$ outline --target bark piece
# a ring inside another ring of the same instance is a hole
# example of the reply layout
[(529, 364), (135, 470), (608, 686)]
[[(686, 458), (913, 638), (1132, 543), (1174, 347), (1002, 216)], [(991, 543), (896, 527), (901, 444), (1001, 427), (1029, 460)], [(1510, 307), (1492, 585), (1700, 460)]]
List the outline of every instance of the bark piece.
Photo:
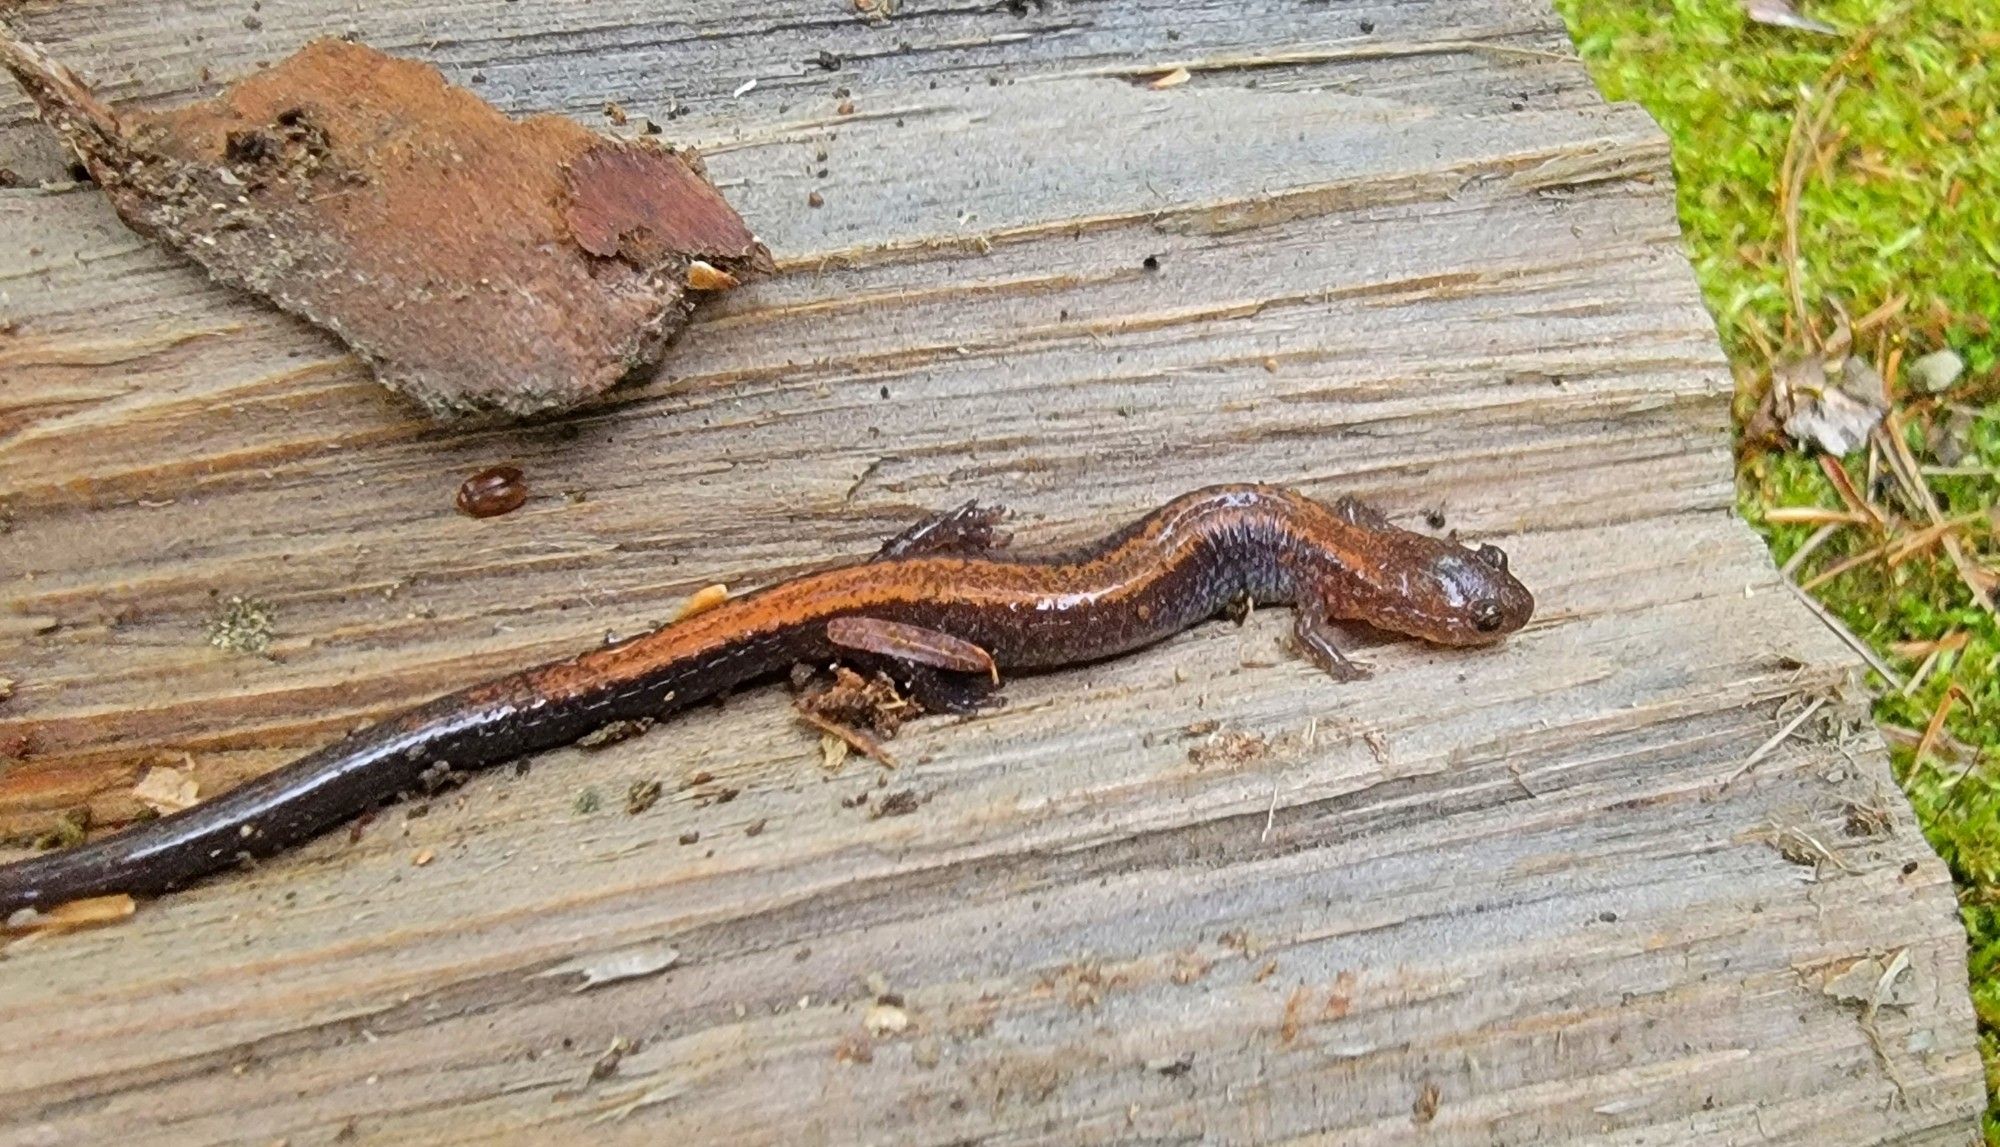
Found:
[(110, 111), (72, 73), (30, 46), (0, 38), (0, 56), (132, 228), (190, 255), (220, 281), (257, 293), (333, 332), (369, 363), (378, 379), (443, 417), (495, 408), (522, 416), (576, 404), (656, 360), (693, 309), (690, 268), (700, 263), (699, 283), (720, 286), (769, 265), (769, 254), (707, 179), (696, 155), (651, 143), (608, 139), (558, 116), (513, 121), (469, 92), (449, 86), (437, 69), (340, 40), (321, 40), (207, 101), (161, 113)]

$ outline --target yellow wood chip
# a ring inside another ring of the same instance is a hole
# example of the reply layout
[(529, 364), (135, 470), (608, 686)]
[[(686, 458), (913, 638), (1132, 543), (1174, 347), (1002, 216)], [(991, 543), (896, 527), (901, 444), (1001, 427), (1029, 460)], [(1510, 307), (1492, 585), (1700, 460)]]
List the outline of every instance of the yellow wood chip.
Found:
[(726, 585), (718, 583), (705, 587), (689, 597), (682, 605), (672, 620), (677, 621), (685, 620), (713, 609), (728, 600), (729, 592)]
[(696, 260), (690, 262), (686, 275), (686, 283), (691, 289), (705, 291), (725, 290), (737, 286), (739, 281), (737, 277), (704, 261)]
[(130, 895), (122, 893), (67, 902), (44, 910), (22, 910), (6, 921), (6, 930), (14, 932), (33, 932), (67, 930), (116, 922), (132, 915), (136, 910), (136, 903)]

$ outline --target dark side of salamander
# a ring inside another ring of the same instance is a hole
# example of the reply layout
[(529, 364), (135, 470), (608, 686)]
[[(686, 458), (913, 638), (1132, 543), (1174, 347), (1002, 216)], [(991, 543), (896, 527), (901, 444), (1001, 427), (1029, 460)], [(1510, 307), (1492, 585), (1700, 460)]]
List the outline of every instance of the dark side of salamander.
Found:
[(1336, 625), (1346, 621), (1453, 647), (1492, 643), (1527, 623), (1534, 603), (1494, 546), (1471, 547), (1397, 528), (1372, 510), (1346, 499), (1329, 506), (1283, 488), (1237, 484), (1185, 494), (1096, 545), (1060, 554), (1019, 557), (1002, 552), (996, 512), (969, 505), (925, 521), (887, 544), (874, 560), (784, 581), (634, 639), (452, 693), (375, 725), (207, 802), (95, 842), (0, 867), (0, 914), (111, 893), (154, 894), (299, 843), (396, 796), (419, 788), (442, 767), (462, 773), (566, 744), (612, 721), (659, 716), (802, 663), (872, 663), (899, 676), (928, 708), (953, 707), (997, 681), (998, 671), (1045, 670), (1105, 659), (1151, 644), (1246, 602), (1293, 605), (1297, 645), (1310, 660), (1341, 680), (1364, 675), (1336, 646)]

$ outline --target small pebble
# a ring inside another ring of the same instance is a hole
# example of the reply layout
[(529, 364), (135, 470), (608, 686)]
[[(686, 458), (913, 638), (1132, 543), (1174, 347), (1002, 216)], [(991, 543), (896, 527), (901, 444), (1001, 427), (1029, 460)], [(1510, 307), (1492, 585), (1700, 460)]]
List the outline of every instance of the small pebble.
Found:
[(1943, 349), (1923, 356), (1908, 365), (1907, 372), (1911, 383), (1920, 390), (1927, 393), (1938, 393), (1950, 388), (1964, 372), (1964, 360), (1955, 352), (1949, 349)]

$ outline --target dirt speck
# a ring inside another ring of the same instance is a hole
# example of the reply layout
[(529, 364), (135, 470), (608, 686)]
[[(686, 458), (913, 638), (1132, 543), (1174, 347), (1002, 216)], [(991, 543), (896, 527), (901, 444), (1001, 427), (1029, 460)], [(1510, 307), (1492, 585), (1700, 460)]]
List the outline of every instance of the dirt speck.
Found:
[(92, 820), (88, 807), (78, 807), (61, 813), (56, 819), (50, 829), (34, 839), (34, 847), (43, 850), (72, 847), (82, 843), (86, 837)]
[(1177, 953), (1171, 958), (1169, 976), (1173, 983), (1184, 986), (1195, 983), (1207, 975), (1213, 966), (1213, 962), (1195, 952), (1190, 951)]
[(1436, 1083), (1426, 1079), (1421, 1086), (1412, 1107), (1413, 1121), (1419, 1126), (1428, 1125), (1435, 1119), (1441, 1098), (1441, 1092)]
[(912, 815), (919, 809), (925, 798), (920, 798), (912, 789), (903, 789), (887, 794), (871, 813), (871, 819)]
[(836, 1044), (834, 1050), (834, 1058), (836, 1062), (849, 1064), (864, 1065), (872, 1063), (874, 1058), (873, 1044), (865, 1034), (853, 1033), (841, 1038)]
[(1227, 730), (1215, 734), (1188, 750), (1188, 760), (1199, 769), (1214, 767), (1239, 767), (1263, 758), (1269, 751), (1268, 741), (1262, 734), (1239, 730)]
[(663, 794), (663, 785), (658, 779), (637, 779), (629, 786), (626, 796), (625, 807), (628, 814), (637, 815), (646, 811), (655, 805)]

